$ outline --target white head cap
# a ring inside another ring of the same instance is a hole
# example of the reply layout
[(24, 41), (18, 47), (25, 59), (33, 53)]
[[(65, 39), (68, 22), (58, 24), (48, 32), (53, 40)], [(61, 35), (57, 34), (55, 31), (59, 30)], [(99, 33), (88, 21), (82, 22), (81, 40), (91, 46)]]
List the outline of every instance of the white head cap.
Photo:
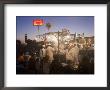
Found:
[(45, 45), (42, 45), (42, 47), (45, 47)]

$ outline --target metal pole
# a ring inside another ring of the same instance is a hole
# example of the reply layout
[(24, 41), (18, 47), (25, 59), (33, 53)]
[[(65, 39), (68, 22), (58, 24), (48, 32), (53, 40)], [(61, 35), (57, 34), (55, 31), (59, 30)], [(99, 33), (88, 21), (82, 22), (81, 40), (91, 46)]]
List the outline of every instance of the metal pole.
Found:
[(59, 30), (58, 32), (58, 62), (59, 60)]
[(39, 31), (39, 24), (38, 26), (38, 33)]

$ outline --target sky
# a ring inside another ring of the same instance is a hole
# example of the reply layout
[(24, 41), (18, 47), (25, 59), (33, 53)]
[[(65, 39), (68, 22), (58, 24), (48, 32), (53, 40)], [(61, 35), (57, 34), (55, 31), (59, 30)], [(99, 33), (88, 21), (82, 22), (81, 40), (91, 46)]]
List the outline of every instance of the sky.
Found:
[[(69, 32), (72, 34), (76, 33), (75, 32), (80, 34), (84, 33), (86, 37), (87, 36), (94, 36), (94, 16), (16, 16), (16, 30), (17, 40), (22, 40), (20, 41), (24, 42), (24, 38), (26, 33), (28, 37), (28, 39), (30, 39), (34, 40), (36, 36), (37, 35), (46, 33), (51, 32), (62, 31), (63, 28), (66, 28), (71, 31)], [(38, 33), (38, 28), (37, 26), (33, 26), (33, 20), (37, 20), (35, 19), (43, 19), (44, 23), (44, 25), (39, 27), (39, 31)], [(47, 29), (45, 24), (47, 23), (51, 23), (52, 26), (51, 26), (50, 30)]]

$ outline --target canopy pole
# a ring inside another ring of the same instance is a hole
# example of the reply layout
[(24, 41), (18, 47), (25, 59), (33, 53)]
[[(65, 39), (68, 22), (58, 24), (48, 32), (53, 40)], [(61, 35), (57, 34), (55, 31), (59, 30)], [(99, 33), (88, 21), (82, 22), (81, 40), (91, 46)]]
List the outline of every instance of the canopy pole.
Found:
[(59, 30), (58, 33), (58, 61), (60, 61), (59, 58)]

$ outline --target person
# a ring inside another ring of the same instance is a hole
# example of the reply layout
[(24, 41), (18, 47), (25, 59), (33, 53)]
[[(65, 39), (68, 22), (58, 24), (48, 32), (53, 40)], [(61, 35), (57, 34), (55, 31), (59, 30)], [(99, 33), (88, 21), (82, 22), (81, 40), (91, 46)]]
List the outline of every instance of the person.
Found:
[(78, 67), (79, 62), (78, 61), (79, 49), (76, 44), (70, 43), (68, 47), (68, 50), (66, 50), (66, 59), (68, 64), (75, 68), (79, 68)]
[(30, 53), (27, 51), (27, 53), (26, 51), (24, 55), (25, 61), (29, 61), (31, 57)]
[(46, 51), (45, 54), (45, 60), (43, 61), (42, 72), (42, 73), (46, 74), (50, 73), (50, 66), (53, 60), (54, 60), (53, 55), (54, 50), (51, 45), (52, 44), (48, 44), (45, 46), (47, 46), (45, 50)]
[(45, 45), (42, 45), (42, 48), (40, 50), (40, 61), (39, 65), (40, 63), (39, 68), (40, 69), (39, 72), (42, 73), (43, 73), (43, 69), (44, 61), (46, 56), (46, 52)]
[(60, 62), (65, 62), (65, 54), (64, 45), (62, 44), (60, 44), (59, 49), (59, 56)]
[(74, 44), (74, 55), (75, 63), (74, 68), (78, 68), (79, 60), (79, 49), (77, 45), (78, 44)]
[(43, 59), (45, 58), (46, 54), (46, 52), (45, 45), (42, 45), (42, 49), (40, 49), (40, 58)]
[(51, 44), (48, 44), (46, 51), (46, 55), (48, 58), (48, 62), (50, 62), (51, 63), (54, 59), (53, 55), (54, 51), (54, 48), (52, 48)]
[(25, 62), (25, 66), (26, 68), (29, 64), (29, 63), (31, 56), (29, 52), (27, 52), (29, 51), (25, 52), (24, 57)]

